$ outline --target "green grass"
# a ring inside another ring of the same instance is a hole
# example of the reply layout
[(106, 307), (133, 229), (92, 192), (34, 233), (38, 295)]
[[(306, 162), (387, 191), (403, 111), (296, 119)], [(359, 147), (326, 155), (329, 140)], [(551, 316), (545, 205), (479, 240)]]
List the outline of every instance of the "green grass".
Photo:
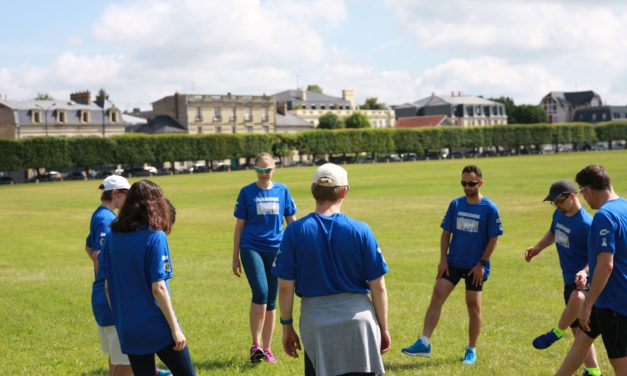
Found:
[[(618, 193), (627, 194), (627, 151), (610, 151), (538, 156), (347, 166), (351, 187), (343, 212), (369, 223), (379, 241), (391, 270), (387, 278), (392, 349), (384, 358), (389, 375), (485, 375), (552, 374), (567, 351), (573, 336), (569, 334), (548, 350), (538, 351), (530, 347), (532, 338), (554, 326), (562, 309), (562, 282), (555, 250), (551, 247), (529, 265), (523, 261), (523, 250), (535, 242), (548, 229), (552, 208), (542, 200), (552, 182), (561, 178), (574, 179), (575, 172), (591, 162), (606, 165)], [(0, 373), (26, 375), (106, 375), (106, 358), (100, 351), (90, 303), (92, 269), (83, 249), (90, 215), (99, 203), (98, 181), (0, 186)], [(238, 189), (255, 179), (251, 171), (155, 177), (177, 208), (177, 221), (170, 239), (175, 277), (172, 281), (173, 302), (188, 339), (191, 353), (199, 375), (230, 375), (234, 374), (289, 375), (302, 374), (302, 360), (287, 359), (280, 348), (281, 330), (277, 327), (274, 347), (279, 364), (251, 366), (246, 360), (249, 345), (248, 312), (250, 293), (246, 280), (232, 276), (230, 266), (234, 220), (232, 213)], [(399, 349), (413, 342), (419, 333), (432, 290), (438, 257), (439, 225), (449, 201), (463, 193), (459, 184), (461, 167), (476, 162), (484, 171), (485, 184), (482, 192), (499, 206), (505, 230), (495, 253), (490, 281), (485, 286), (483, 304), (484, 324), (478, 349), (479, 361), (474, 367), (462, 367), (459, 362), (467, 340), (467, 318), (462, 288), (457, 288), (444, 306), (440, 323), (433, 337), (432, 359), (412, 359), (401, 354)], [(313, 202), (308, 191), (313, 168), (279, 169), (274, 178), (290, 187), (302, 215), (312, 210)], [(610, 367), (601, 341), (597, 341), (602, 368), (609, 371)]]

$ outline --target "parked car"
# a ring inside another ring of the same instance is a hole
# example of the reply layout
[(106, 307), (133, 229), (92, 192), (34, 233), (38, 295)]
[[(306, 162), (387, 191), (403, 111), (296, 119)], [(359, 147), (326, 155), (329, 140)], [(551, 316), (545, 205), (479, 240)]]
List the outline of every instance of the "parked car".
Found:
[(416, 161), (418, 158), (417, 153), (409, 152), (411, 153), (405, 153), (401, 154), (401, 159), (404, 161)]
[(28, 180), (31, 182), (38, 182), (36, 181), (43, 182), (58, 181), (62, 181), (63, 179), (62, 175), (59, 172), (55, 171), (51, 171), (43, 173), (39, 177), (35, 176)]
[(72, 171), (74, 172), (69, 172), (64, 178), (64, 180), (86, 180), (86, 176), (84, 172), (80, 171)]
[(213, 171), (230, 171), (230, 165), (222, 163), (219, 163), (213, 167)]
[(151, 172), (142, 167), (135, 167), (133, 168), (126, 169), (122, 172), (122, 176), (127, 177), (148, 177), (153, 175)]
[(103, 179), (109, 176), (114, 175), (114, 171), (108, 170), (101, 170), (103, 171), (99, 171), (95, 174), (95, 178), (98, 179)]
[(14, 179), (12, 177), (8, 176), (0, 176), (0, 184), (14, 184), (16, 183)]

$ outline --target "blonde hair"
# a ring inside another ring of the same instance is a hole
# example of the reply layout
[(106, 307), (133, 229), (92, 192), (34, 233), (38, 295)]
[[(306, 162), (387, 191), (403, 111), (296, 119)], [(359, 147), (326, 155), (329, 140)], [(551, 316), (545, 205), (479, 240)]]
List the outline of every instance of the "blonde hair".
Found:
[(256, 166), (261, 160), (266, 158), (269, 159), (274, 165), (274, 159), (272, 155), (266, 152), (261, 152), (263, 153), (259, 153), (255, 158), (254, 163)]

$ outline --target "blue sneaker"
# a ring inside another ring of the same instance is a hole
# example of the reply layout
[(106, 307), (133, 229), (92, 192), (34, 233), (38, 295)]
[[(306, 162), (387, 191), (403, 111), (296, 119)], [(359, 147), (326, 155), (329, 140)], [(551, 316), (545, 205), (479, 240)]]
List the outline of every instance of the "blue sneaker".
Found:
[(430, 344), (425, 345), (420, 338), (416, 342), (408, 347), (402, 349), (401, 352), (407, 355), (415, 357), (417, 356), (424, 357), (430, 357), (430, 352), (431, 348)]
[(464, 357), (461, 364), (470, 365), (474, 364), (477, 360), (477, 358), (476, 351), (472, 349), (467, 347), (466, 350)]
[(161, 369), (157, 368), (155, 374), (157, 376), (172, 376), (172, 373), (167, 369)]
[(563, 335), (559, 337), (555, 334), (553, 330), (551, 330), (545, 334), (539, 336), (534, 339), (532, 343), (534, 348), (539, 349), (545, 349), (549, 347), (555, 342), (563, 337)]

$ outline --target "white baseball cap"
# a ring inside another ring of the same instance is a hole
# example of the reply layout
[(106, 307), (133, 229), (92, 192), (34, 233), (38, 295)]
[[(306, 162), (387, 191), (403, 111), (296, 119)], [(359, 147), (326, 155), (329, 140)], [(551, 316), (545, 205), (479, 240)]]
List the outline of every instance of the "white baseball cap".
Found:
[(323, 186), (329, 187), (348, 186), (348, 176), (347, 171), (343, 168), (335, 164), (331, 163), (326, 163), (318, 168), (315, 172), (313, 178), (312, 182), (318, 185)]
[(126, 178), (118, 175), (111, 175), (104, 179), (100, 187), (104, 192), (109, 191), (123, 189), (130, 189), (131, 185), (129, 183)]

